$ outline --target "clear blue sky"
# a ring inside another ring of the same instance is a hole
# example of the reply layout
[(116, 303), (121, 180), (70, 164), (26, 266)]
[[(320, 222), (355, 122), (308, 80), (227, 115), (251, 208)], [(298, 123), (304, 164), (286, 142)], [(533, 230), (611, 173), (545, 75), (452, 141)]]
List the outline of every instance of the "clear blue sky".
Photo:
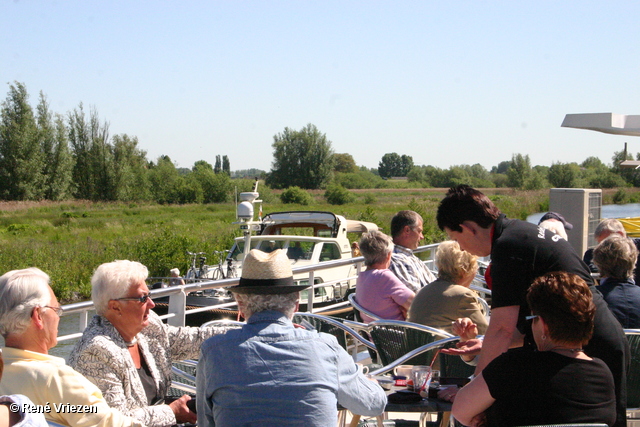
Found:
[(273, 136), (287, 127), (298, 129), (312, 122), (332, 141), (335, 152), (352, 154), (357, 164), (375, 168), (385, 153), (411, 154), (416, 165), (428, 164), (443, 168), (458, 164), (481, 164), (489, 169), (516, 153), (528, 154), (533, 164), (550, 165), (554, 162), (580, 162), (593, 155), (610, 164), (614, 151), (621, 151), (626, 141), (633, 153), (640, 152), (640, 139), (559, 127), (566, 113), (609, 112), (640, 115), (640, 2), (628, 1), (302, 1), (189, 1), (7, 0), (0, 2), (0, 98), (4, 100), (11, 82), (25, 83), (34, 107), (40, 90), (46, 94), (54, 112), (66, 114), (81, 103), (97, 109), (101, 119), (109, 122), (111, 135), (125, 133), (136, 137), (151, 161), (165, 153), (184, 168), (201, 159), (213, 163), (217, 154), (229, 156), (232, 170), (251, 168), (271, 169)]

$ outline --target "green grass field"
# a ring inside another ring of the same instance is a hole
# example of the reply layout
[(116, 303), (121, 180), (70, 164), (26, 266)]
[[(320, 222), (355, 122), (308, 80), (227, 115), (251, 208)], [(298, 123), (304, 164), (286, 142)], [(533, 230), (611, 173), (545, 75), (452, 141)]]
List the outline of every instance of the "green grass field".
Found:
[[(138, 260), (149, 268), (151, 276), (167, 277), (170, 269), (177, 266), (184, 273), (188, 267), (187, 251), (202, 251), (208, 254), (210, 264), (216, 262), (212, 251), (230, 249), (233, 238), (241, 235), (235, 224), (235, 204), (185, 205), (152, 205), (74, 201), (76, 202), (0, 203), (0, 272), (35, 266), (40, 268), (51, 276), (53, 288), (60, 299), (65, 302), (87, 299), (90, 295), (90, 278), (94, 269), (100, 264), (118, 259)], [(355, 190), (356, 203), (334, 206), (325, 202), (320, 191), (310, 192), (315, 200), (311, 205), (303, 206), (279, 203), (276, 191), (265, 191), (264, 213), (292, 210), (317, 210), (330, 211), (348, 218), (375, 222), (388, 234), (390, 219), (397, 210), (410, 209), (419, 212), (424, 218), (425, 244), (444, 240), (445, 236), (437, 227), (435, 220), (436, 208), (446, 189)], [(503, 189), (486, 191), (500, 208), (511, 217), (524, 219), (528, 214), (546, 210), (548, 206), (548, 192), (519, 192)]]

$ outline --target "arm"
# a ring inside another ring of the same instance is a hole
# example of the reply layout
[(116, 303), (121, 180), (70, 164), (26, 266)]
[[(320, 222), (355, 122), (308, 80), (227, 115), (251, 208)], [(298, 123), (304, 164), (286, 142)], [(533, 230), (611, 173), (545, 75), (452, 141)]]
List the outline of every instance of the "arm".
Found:
[(476, 297), (473, 293), (473, 291), (468, 291), (460, 297), (458, 307), (457, 318), (469, 318), (477, 327), (477, 333), (481, 335), (485, 334), (488, 326), (488, 322), (482, 310), (482, 308)]
[(339, 381), (337, 399), (340, 404), (355, 414), (367, 416), (377, 416), (383, 413), (387, 402), (387, 398), (383, 389), (375, 382), (367, 379), (363, 374), (358, 371), (358, 368), (349, 354), (335, 342), (332, 345), (337, 356), (338, 379)]
[[(118, 426), (142, 426), (143, 424), (123, 414), (115, 408), (110, 408), (98, 388), (83, 376), (68, 366), (62, 366), (50, 375), (43, 387), (46, 391), (47, 397), (46, 401), (52, 402), (52, 414), (47, 414), (47, 418), (72, 426), (97, 426), (101, 427)], [(53, 403), (75, 405), (79, 406), (84, 405), (95, 407), (95, 413), (74, 413), (66, 411), (57, 412)]]
[(175, 360), (195, 359), (198, 357), (202, 343), (209, 337), (227, 332), (230, 328), (226, 326), (217, 326), (215, 325), (203, 328), (199, 327), (177, 327), (171, 326), (164, 324), (167, 332), (169, 341), (171, 358)]
[(505, 352), (512, 346), (517, 346), (518, 343), (522, 344), (522, 335), (517, 331), (516, 327), (520, 306), (508, 306), (493, 309), (490, 322), (486, 332), (475, 374), (479, 375), (487, 364), (496, 357)]
[(213, 415), (211, 397), (208, 391), (209, 386), (209, 380), (206, 374), (211, 371), (207, 368), (209, 363), (206, 352), (201, 352), (200, 354), (199, 363), (197, 364), (196, 381), (196, 396), (198, 396), (196, 401), (197, 419), (197, 425), (203, 427), (214, 427), (215, 423)]
[(452, 408), (452, 415), (465, 426), (475, 426), (474, 418), (481, 414), (493, 404), (495, 400), (491, 395), (482, 374), (481, 374), (457, 392)]
[[(176, 420), (173, 410), (169, 405), (158, 405), (148, 406), (139, 402), (140, 406), (132, 410), (132, 402), (136, 396), (127, 395), (124, 384), (129, 382), (128, 372), (132, 369), (119, 355), (120, 348), (112, 352), (109, 346), (102, 346), (97, 343), (84, 347), (81, 354), (74, 357), (75, 369), (96, 385), (101, 392), (109, 406), (140, 421), (148, 426), (164, 426), (176, 424)], [(134, 389), (134, 385), (130, 383), (130, 389)]]

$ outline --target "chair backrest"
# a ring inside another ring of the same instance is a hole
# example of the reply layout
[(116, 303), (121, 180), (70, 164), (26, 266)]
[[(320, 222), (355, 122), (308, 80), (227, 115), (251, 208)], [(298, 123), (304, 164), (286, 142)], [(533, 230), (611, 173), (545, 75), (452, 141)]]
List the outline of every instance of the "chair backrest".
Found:
[(356, 299), (355, 293), (350, 293), (348, 297), (350, 303), (354, 309), (356, 316), (356, 320), (363, 321), (359, 313), (363, 313), (370, 318), (379, 321), (380, 317), (366, 309), (359, 304)]
[(629, 343), (631, 357), (627, 374), (627, 408), (640, 408), (640, 329), (625, 329), (625, 334)]
[(300, 324), (308, 323), (318, 331), (330, 334), (335, 336), (341, 346), (346, 350), (348, 350), (348, 343), (347, 336), (351, 336), (353, 339), (367, 347), (375, 350), (375, 346), (355, 330), (341, 322), (343, 319), (326, 316), (314, 313), (300, 312), (294, 314), (292, 322)]
[[(443, 338), (450, 338), (455, 336), (444, 331), (434, 328), (405, 321), (389, 320), (377, 320), (370, 323), (368, 329), (372, 340), (375, 345), (382, 364), (387, 365), (398, 359), (413, 350)], [(430, 365), (434, 356), (434, 350), (420, 354), (408, 361), (407, 364), (420, 365)]]

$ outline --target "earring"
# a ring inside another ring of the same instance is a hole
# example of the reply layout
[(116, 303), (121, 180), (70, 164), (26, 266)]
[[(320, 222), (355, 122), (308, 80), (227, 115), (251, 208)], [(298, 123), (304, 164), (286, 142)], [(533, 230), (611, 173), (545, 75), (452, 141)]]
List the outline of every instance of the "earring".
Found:
[(543, 340), (543, 341), (547, 339), (546, 335), (542, 335), (541, 339)]

